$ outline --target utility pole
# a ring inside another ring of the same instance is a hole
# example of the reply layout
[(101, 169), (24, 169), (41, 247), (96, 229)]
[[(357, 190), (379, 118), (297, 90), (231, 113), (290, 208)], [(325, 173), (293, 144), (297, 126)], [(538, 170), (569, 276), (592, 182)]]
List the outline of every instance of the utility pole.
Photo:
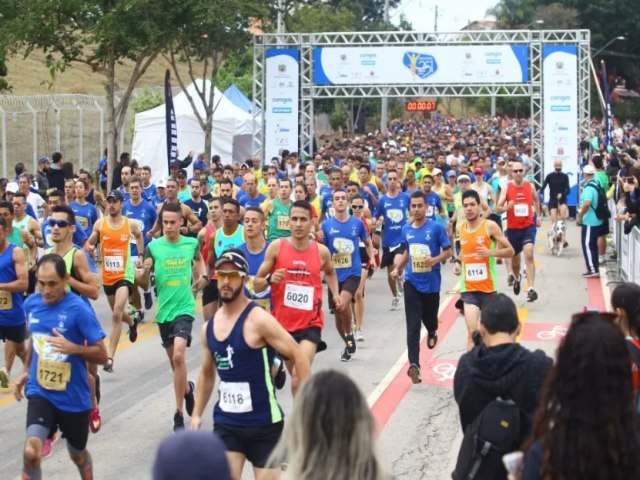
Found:
[[(387, 131), (388, 115), (388, 97), (384, 96), (381, 100), (381, 110), (380, 127), (380, 131), (385, 132)], [(388, 24), (390, 20), (389, 11), (389, 0), (385, 0), (384, 7), (384, 18), (386, 23)]]

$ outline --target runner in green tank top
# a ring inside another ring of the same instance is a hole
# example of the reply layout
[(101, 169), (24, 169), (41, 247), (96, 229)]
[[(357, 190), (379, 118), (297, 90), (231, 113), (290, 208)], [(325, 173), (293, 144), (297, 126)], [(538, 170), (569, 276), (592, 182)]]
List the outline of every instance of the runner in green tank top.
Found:
[[(191, 332), (196, 309), (194, 293), (204, 288), (209, 282), (205, 267), (196, 238), (182, 236), (179, 231), (183, 223), (183, 213), (179, 204), (167, 204), (163, 211), (160, 219), (163, 231), (163, 236), (149, 244), (145, 253), (144, 266), (144, 278), (148, 281), (150, 270), (154, 270), (156, 281), (158, 308), (156, 317), (163, 346), (166, 350), (173, 372), (173, 380), (176, 405), (176, 411), (174, 415), (174, 431), (184, 428), (183, 403), (191, 416), (195, 400), (195, 386), (193, 382), (188, 382), (185, 356), (187, 347), (191, 344)], [(199, 279), (191, 286), (194, 266)]]
[(291, 201), (290, 197), (292, 188), (290, 179), (283, 179), (279, 183), (278, 197), (267, 203), (264, 208), (265, 217), (268, 219), (267, 238), (270, 242), (276, 239), (286, 237), (290, 237), (291, 233), (289, 225), (289, 213), (291, 206)]

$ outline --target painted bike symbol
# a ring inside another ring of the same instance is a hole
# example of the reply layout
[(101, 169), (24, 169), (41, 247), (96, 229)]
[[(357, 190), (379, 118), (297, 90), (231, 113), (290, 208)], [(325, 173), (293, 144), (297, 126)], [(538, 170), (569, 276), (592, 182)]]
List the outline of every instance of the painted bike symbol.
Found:
[(537, 333), (537, 338), (541, 340), (553, 340), (557, 338), (561, 338), (565, 336), (567, 332), (567, 327), (559, 325), (554, 325), (551, 330), (544, 330)]
[(437, 380), (441, 382), (445, 382), (453, 379), (456, 371), (456, 366), (450, 363), (444, 362), (438, 364), (433, 367), (433, 372), (438, 376)]

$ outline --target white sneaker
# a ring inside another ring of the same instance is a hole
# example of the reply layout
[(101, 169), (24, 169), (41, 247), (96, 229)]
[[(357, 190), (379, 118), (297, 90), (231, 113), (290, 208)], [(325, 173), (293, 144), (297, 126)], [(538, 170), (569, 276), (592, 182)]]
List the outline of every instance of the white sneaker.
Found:
[(398, 297), (394, 297), (392, 300), (391, 307), (391, 311), (395, 311), (399, 310), (399, 299)]
[(602, 255), (604, 256), (599, 256), (599, 264), (602, 264), (606, 263), (606, 256)]
[(363, 338), (362, 330), (355, 330), (354, 333), (355, 339), (357, 342), (361, 342), (364, 341), (364, 336)]

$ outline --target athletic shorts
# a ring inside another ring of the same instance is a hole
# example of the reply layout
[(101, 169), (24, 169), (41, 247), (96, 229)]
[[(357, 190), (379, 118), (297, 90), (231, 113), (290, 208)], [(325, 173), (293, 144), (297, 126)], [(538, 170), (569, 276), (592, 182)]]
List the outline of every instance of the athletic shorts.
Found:
[(391, 252), (389, 247), (383, 247), (383, 252), (381, 260), (380, 268), (383, 269), (388, 267), (393, 266), (395, 255), (399, 255), (405, 252), (405, 248), (404, 244), (402, 244)]
[(496, 223), (500, 228), (502, 231), (502, 218), (500, 214), (493, 213), (489, 215), (487, 219), (492, 221)]
[(103, 290), (107, 296), (114, 296), (119, 288), (127, 286), (129, 297), (133, 292), (133, 285), (130, 281), (126, 280), (121, 280), (113, 285), (103, 285)]
[(202, 294), (202, 302), (203, 306), (218, 301), (219, 297), (219, 293), (217, 287), (217, 280), (211, 280), (209, 284), (203, 289)]
[(27, 332), (26, 323), (20, 325), (4, 326), (0, 326), (0, 340), (5, 341), (10, 341), (16, 343), (22, 343), (25, 341)]
[[(34, 429), (30, 431), (30, 427), (36, 426), (35, 430), (45, 437), (40, 439), (44, 441), (50, 431), (55, 429), (56, 426), (60, 428), (64, 437), (68, 443), (74, 450), (81, 451), (85, 450), (87, 442), (89, 430), (90, 410), (79, 412), (66, 412), (59, 409), (52, 403), (44, 398), (33, 394), (28, 400), (27, 415), (27, 436), (33, 435)], [(44, 427), (38, 430), (37, 426)]]
[(36, 282), (36, 272), (35, 270), (33, 271), (28, 271), (28, 286), (27, 291), (25, 297), (35, 292)]
[(460, 294), (460, 299), (465, 303), (473, 305), (477, 307), (481, 310), (485, 302), (491, 297), (495, 294), (495, 292), (491, 293), (479, 292), (464, 292)]
[(222, 440), (230, 452), (237, 452), (243, 454), (252, 465), (256, 468), (266, 468), (268, 460), (274, 448), (280, 439), (285, 422), (281, 421), (270, 425), (257, 427), (241, 427), (216, 423), (214, 425), (214, 431)]
[(559, 200), (556, 198), (550, 198), (548, 204), (548, 208), (551, 209), (556, 209), (561, 205), (566, 205), (566, 199), (562, 198), (564, 199)]
[(508, 229), (506, 233), (507, 238), (513, 247), (515, 252), (514, 255), (517, 255), (522, 252), (524, 246), (528, 244), (535, 244), (535, 240), (537, 232), (537, 228), (535, 226), (531, 226), (523, 229)]
[[(344, 282), (339, 282), (339, 292), (346, 291), (350, 293), (352, 297), (352, 302), (355, 302), (355, 294), (360, 284), (361, 277), (355, 276), (348, 276)], [(333, 296), (331, 291), (328, 287), (328, 304), (330, 309), (335, 309), (335, 305), (333, 301)]]
[(366, 247), (359, 247), (359, 253), (362, 265), (362, 269), (366, 269), (366, 265), (367, 265), (370, 259), (369, 258)]
[(179, 337), (187, 340), (187, 347), (191, 346), (192, 335), (191, 335), (194, 319), (193, 317), (186, 315), (180, 315), (172, 321), (158, 323), (158, 326), (162, 342), (162, 346), (166, 349), (173, 345), (175, 337)]
[(300, 343), (304, 340), (310, 341), (316, 345), (318, 353), (327, 349), (327, 345), (321, 338), (321, 329), (318, 327), (309, 327), (309, 328), (301, 330), (294, 332), (289, 332), (296, 342)]

